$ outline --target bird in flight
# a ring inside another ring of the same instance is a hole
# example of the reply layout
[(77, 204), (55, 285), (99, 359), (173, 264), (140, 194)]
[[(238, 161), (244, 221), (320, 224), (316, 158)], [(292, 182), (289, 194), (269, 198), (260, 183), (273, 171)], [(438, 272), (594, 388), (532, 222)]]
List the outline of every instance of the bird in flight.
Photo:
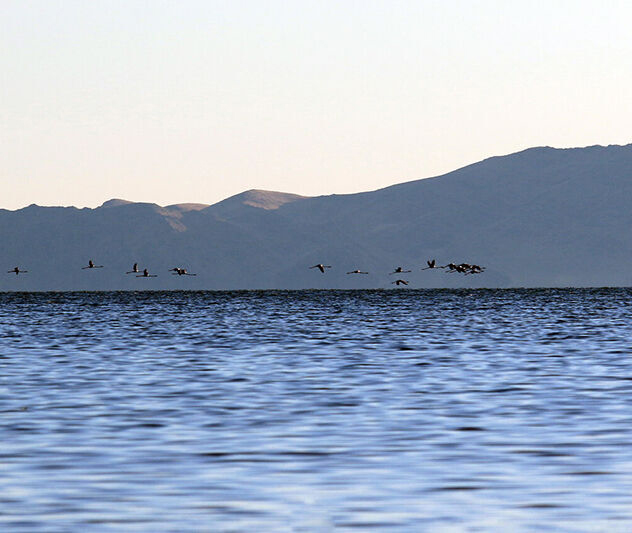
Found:
[(7, 273), (14, 273), (17, 275), (21, 273), (27, 273), (28, 271), (18, 269), (20, 268), (16, 266), (11, 270), (7, 271)]
[(452, 264), (448, 265), (449, 269), (448, 273), (454, 273), (452, 272), (462, 273), (466, 273), (467, 271), (470, 267), (471, 266), (465, 263), (464, 263), (462, 264), (454, 265)]
[(82, 267), (82, 269), (101, 268), (103, 268), (103, 265), (95, 265), (93, 261), (91, 260), (89, 260), (88, 266)]
[(442, 267), (436, 266), (436, 260), (434, 259), (427, 261), (427, 267), (420, 269), (422, 270), (439, 268), (443, 268)]
[(357, 270), (350, 271), (345, 274), (368, 274), (368, 272), (359, 270), (360, 269), (355, 269)]
[(482, 273), (485, 269), (486, 268), (475, 264), (471, 264), (470, 267), (469, 271), (465, 273), (466, 275), (469, 274), (475, 274)]
[(472, 274), (478, 274), (483, 272), (486, 268), (475, 264), (462, 263), (460, 264), (449, 263), (443, 267), (436, 267), (439, 268), (446, 268), (448, 269), (447, 273), (461, 273), (465, 275)]
[(320, 264), (319, 264), (309, 267), (310, 269), (317, 268), (323, 273), (325, 272), (325, 268), (331, 268), (331, 266)]
[(390, 283), (395, 284), (398, 286), (401, 285), (408, 285), (409, 283), (408, 281), (400, 279), (397, 280)]
[(172, 275), (176, 275), (180, 276), (185, 275), (192, 276), (196, 276), (197, 274), (193, 273), (189, 273), (186, 269), (178, 267), (175, 267), (169, 271), (172, 271)]
[(142, 271), (144, 272), (140, 275), (135, 276), (137, 277), (157, 277), (157, 275), (150, 275), (147, 268), (146, 268)]
[(138, 265), (139, 264), (135, 263), (134, 264), (131, 271), (126, 272), (126, 274), (133, 273), (139, 273)]
[(403, 273), (407, 273), (412, 271), (408, 270), (403, 270), (403, 267), (399, 266), (397, 267), (396, 267), (394, 271), (389, 274)]

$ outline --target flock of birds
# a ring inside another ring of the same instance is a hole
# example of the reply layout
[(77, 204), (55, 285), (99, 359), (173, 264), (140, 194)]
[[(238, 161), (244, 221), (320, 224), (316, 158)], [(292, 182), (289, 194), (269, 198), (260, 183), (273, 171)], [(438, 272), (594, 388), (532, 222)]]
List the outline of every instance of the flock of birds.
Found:
[[(139, 270), (138, 263), (134, 263), (130, 271), (125, 272), (125, 274), (137, 274), (136, 277), (144, 278), (157, 277), (159, 276), (156, 274), (150, 274), (147, 268), (145, 268), (141, 271)], [(184, 275), (191, 276), (195, 276), (198, 274), (190, 273), (185, 269), (180, 267), (175, 267), (169, 270), (172, 274), (180, 276)], [(87, 266), (81, 267), (82, 270), (104, 268), (104, 265), (97, 265), (90, 259)], [(22, 270), (17, 266), (6, 272), (9, 273), (13, 273), (17, 275), (25, 273), (28, 273), (28, 270)]]
[[(458, 264), (451, 262), (445, 265), (437, 265), (435, 259), (432, 259), (427, 261), (427, 267), (422, 268), (421, 270), (439, 269), (447, 269), (447, 273), (460, 273), (465, 275), (482, 273), (486, 268), (475, 264), (463, 263)], [(311, 269), (319, 269), (321, 273), (325, 273), (325, 269), (332, 268), (331, 265), (325, 265), (320, 263), (309, 267)], [(398, 266), (388, 275), (409, 273), (413, 271), (410, 270), (404, 270), (402, 266)], [(391, 282), (397, 286), (404, 285), (409, 285), (409, 281), (402, 279), (397, 279)], [(358, 269), (346, 272), (346, 274), (369, 274), (369, 272)]]
[[(427, 266), (420, 270), (441, 269), (447, 269), (447, 273), (460, 273), (465, 275), (482, 273), (486, 268), (475, 264), (463, 263), (457, 264), (451, 262), (445, 265), (437, 265), (435, 258), (427, 261)], [(143, 278), (147, 278), (158, 277), (157, 274), (150, 274), (147, 268), (140, 271), (137, 263), (134, 263), (130, 271), (125, 272), (125, 274), (136, 274), (136, 277)], [(185, 268), (177, 267), (168, 270), (174, 275), (183, 276), (196, 276), (197, 274), (188, 272)], [(325, 269), (329, 269), (333, 266), (320, 263), (309, 267), (311, 269), (319, 269), (321, 273), (325, 273)], [(97, 265), (90, 259), (87, 266), (81, 267), (82, 270), (104, 268), (104, 265)], [(412, 270), (404, 270), (402, 266), (398, 266), (388, 275), (410, 273)], [(17, 266), (12, 269), (7, 271), (7, 273), (21, 274), (28, 273), (28, 270), (22, 270)], [(409, 285), (409, 281), (399, 278), (391, 282), (397, 286), (403, 285), (405, 286)], [(346, 272), (346, 274), (356, 274), (365, 275), (370, 272), (357, 269)]]

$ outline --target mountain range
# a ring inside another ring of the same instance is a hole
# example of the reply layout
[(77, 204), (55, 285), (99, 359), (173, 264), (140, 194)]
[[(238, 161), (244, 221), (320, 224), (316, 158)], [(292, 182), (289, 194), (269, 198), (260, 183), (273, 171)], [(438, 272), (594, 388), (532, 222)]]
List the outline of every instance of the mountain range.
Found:
[[(411, 181), (370, 192), (312, 197), (252, 189), (212, 205), (193, 203), (164, 206), (113, 199), (96, 208), (30, 206), (14, 211), (0, 210), (0, 255), (5, 271), (17, 266), (29, 273), (1, 275), (0, 290), (246, 289), (345, 288), (391, 288), (397, 276), (388, 274), (398, 266), (414, 271), (405, 275), (411, 287), (505, 287), (630, 286), (632, 282), (632, 145), (562, 149), (539, 147), (504, 156), (493, 157), (437, 177)], [(441, 270), (421, 270), (431, 258), (439, 264), (468, 262), (487, 267), (484, 273), (466, 276)], [(135, 263), (159, 277), (144, 279), (125, 273)], [(184, 267), (197, 276), (172, 276), (169, 268)], [(324, 273), (310, 267), (319, 262), (333, 266)], [(104, 269), (82, 269), (92, 259)], [(347, 270), (367, 270), (369, 275), (346, 275)]]

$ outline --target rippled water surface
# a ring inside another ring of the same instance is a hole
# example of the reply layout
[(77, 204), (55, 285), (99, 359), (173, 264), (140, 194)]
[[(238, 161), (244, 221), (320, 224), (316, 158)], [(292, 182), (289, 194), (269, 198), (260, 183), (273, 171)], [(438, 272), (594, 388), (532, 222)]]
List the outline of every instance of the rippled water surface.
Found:
[(498, 531), (632, 531), (632, 291), (625, 289), (541, 290), (218, 292), (63, 293), (0, 294), (0, 530), (5, 531)]

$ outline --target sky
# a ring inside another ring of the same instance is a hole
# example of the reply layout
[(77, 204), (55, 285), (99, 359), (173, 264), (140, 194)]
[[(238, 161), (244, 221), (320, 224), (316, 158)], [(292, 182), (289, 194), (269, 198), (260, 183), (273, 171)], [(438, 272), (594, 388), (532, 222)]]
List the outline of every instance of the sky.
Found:
[(491, 156), (507, 154), (535, 146), (568, 147), (632, 143), (632, 3), (627, 1), (541, 0), (304, 0), (146, 0), (0, 0), (0, 208), (17, 209), (32, 204), (95, 207), (112, 198), (168, 204), (191, 202), (211, 204), (249, 189), (267, 189), (311, 196), (367, 191), (406, 181), (439, 175)]

